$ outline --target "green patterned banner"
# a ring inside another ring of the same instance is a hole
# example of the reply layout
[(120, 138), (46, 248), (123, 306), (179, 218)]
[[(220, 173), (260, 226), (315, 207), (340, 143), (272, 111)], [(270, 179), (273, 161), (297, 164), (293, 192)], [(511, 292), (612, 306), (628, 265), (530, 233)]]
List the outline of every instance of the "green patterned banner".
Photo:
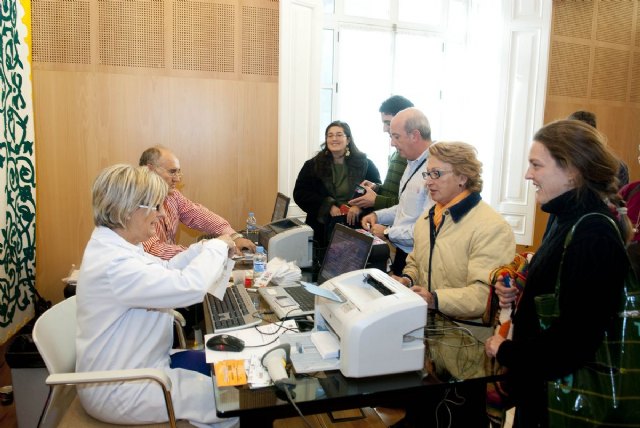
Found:
[(0, 140), (0, 187), (3, 191), (0, 197), (0, 229), (1, 233), (0, 250), (0, 343), (3, 343), (33, 317), (33, 296), (35, 288), (35, 164), (31, 69), (29, 53), (30, 49), (30, 0), (2, 0), (1, 15), (0, 108), (2, 116), (2, 136)]

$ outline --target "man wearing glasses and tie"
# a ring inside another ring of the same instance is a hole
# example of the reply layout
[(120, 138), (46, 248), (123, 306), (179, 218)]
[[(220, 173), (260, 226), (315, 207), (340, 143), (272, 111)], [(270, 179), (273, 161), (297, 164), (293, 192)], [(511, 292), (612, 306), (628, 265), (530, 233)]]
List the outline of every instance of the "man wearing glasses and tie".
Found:
[(430, 125), (426, 115), (416, 108), (406, 108), (393, 117), (390, 124), (391, 145), (396, 148), (399, 154), (407, 160), (407, 166), (400, 181), (399, 201), (397, 205), (375, 211), (362, 218), (362, 226), (376, 236), (388, 240), (395, 248), (395, 254), (391, 267), (391, 272), (396, 275), (401, 275), (406, 262), (407, 254), (413, 250), (413, 233), (414, 225), (418, 216), (432, 204), (426, 190), (421, 172), (425, 170), (429, 147), (432, 143)]
[(158, 174), (169, 185), (169, 192), (162, 206), (164, 214), (156, 226), (156, 235), (142, 243), (145, 251), (166, 261), (187, 248), (176, 243), (176, 235), (180, 222), (188, 227), (216, 237), (225, 234), (230, 235), (236, 244), (237, 252), (244, 248), (255, 252), (255, 244), (234, 230), (228, 221), (201, 205), (191, 201), (183, 195), (176, 187), (182, 178), (179, 159), (169, 150), (161, 146), (155, 146), (145, 150), (140, 157), (139, 165), (147, 167)]

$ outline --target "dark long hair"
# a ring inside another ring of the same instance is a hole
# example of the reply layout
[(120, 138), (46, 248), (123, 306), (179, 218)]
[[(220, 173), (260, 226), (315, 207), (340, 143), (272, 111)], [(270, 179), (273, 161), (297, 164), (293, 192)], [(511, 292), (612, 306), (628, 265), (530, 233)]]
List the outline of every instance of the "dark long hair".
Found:
[(328, 125), (325, 130), (325, 137), (324, 141), (321, 145), (321, 150), (316, 157), (316, 166), (318, 170), (329, 168), (333, 161), (332, 154), (327, 148), (327, 135), (330, 128), (336, 126), (341, 128), (348, 140), (347, 149), (350, 153), (345, 159), (348, 164), (350, 159), (358, 159), (367, 156), (359, 150), (354, 141), (350, 127), (347, 123), (339, 120), (335, 120)]

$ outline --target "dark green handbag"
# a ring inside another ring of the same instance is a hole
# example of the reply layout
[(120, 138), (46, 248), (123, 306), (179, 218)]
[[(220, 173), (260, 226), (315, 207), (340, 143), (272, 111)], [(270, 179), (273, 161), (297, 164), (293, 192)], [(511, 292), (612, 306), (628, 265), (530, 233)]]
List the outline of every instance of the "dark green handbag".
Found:
[[(634, 271), (630, 268), (625, 283), (619, 312), (612, 326), (605, 334), (605, 338), (597, 350), (594, 359), (564, 378), (548, 382), (549, 427), (640, 427), (640, 286)], [(556, 282), (555, 293), (537, 296), (535, 300), (536, 308), (542, 329), (546, 329), (559, 314), (558, 299), (562, 261)], [(572, 228), (565, 240), (563, 254), (570, 242), (577, 226), (586, 216), (599, 215), (608, 220), (619, 234), (617, 226), (611, 218), (599, 213), (591, 213), (580, 218)]]

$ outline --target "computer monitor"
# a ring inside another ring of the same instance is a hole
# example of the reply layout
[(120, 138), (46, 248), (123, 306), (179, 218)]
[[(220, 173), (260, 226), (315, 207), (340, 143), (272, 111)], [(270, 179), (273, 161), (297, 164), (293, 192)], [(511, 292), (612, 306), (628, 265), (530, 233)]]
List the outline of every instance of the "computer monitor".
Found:
[(290, 198), (283, 194), (278, 192), (276, 198), (271, 220), (273, 222), (286, 218), (290, 202)]
[(358, 231), (341, 224), (337, 224), (334, 228), (331, 240), (326, 252), (322, 265), (318, 274), (317, 284), (321, 284), (334, 277), (344, 273), (365, 268), (374, 240), (373, 236)]

